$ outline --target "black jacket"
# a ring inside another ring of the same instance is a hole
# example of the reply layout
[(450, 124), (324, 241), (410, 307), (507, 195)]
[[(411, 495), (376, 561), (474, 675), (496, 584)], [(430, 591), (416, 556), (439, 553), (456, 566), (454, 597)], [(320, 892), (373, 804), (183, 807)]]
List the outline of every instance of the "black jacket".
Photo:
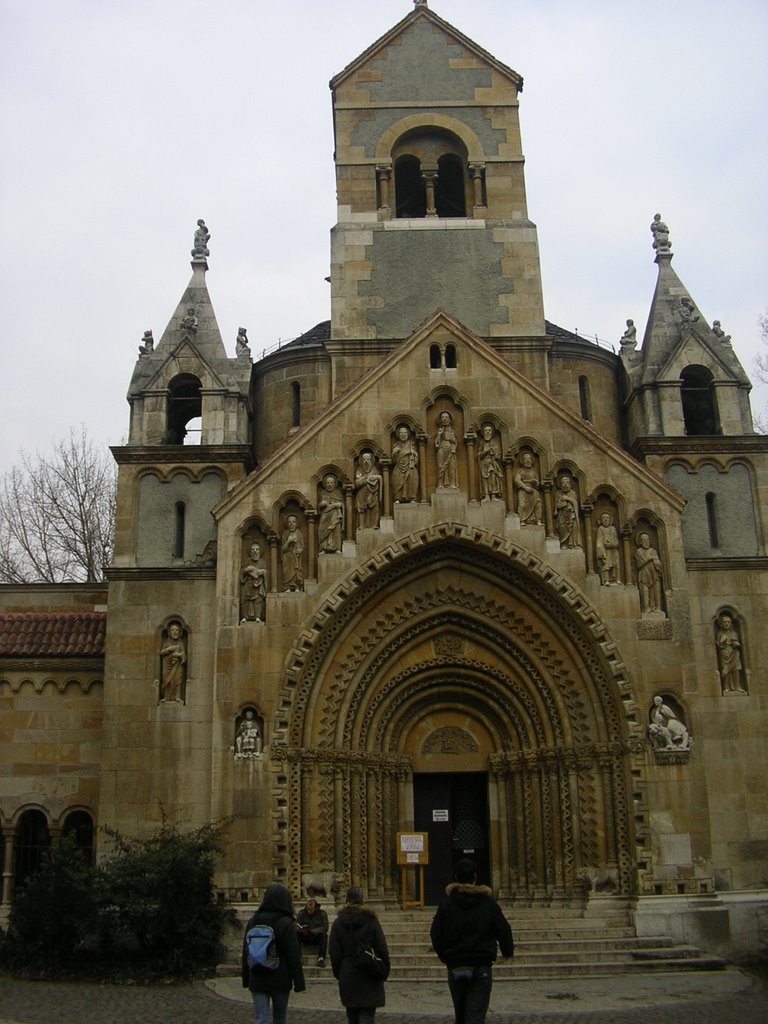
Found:
[(345, 1008), (371, 1008), (385, 1005), (384, 980), (372, 977), (353, 965), (352, 958), (360, 943), (370, 944), (385, 963), (388, 974), (390, 964), (388, 947), (380, 924), (374, 912), (363, 905), (346, 905), (339, 912), (331, 927), (329, 950), (333, 972), (338, 981), (340, 999)]
[(266, 889), (261, 905), (246, 926), (246, 931), (257, 924), (265, 924), (273, 928), (277, 950), (280, 960), (279, 966), (273, 970), (261, 967), (250, 967), (247, 958), (247, 950), (244, 938), (242, 952), (242, 984), (252, 991), (269, 992), (294, 989), (297, 993), (306, 990), (302, 960), (293, 912), (293, 903), (289, 891), (281, 885), (273, 884)]
[(436, 954), (448, 967), (489, 965), (497, 959), (497, 943), (503, 956), (510, 958), (515, 950), (511, 928), (487, 886), (453, 883), (447, 887), (446, 895), (439, 905), (431, 926), (431, 941)]

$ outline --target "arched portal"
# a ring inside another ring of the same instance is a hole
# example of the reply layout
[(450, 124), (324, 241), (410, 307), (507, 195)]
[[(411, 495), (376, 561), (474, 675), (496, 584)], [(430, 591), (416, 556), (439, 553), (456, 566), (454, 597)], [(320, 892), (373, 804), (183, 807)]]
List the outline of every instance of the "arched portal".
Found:
[[(334, 870), (375, 897), (394, 897), (398, 891), (395, 833), (415, 828), (421, 776), (479, 776), (487, 794), (487, 869), (500, 895), (530, 898), (568, 896), (576, 890), (582, 869), (615, 869), (622, 892), (633, 890), (638, 859), (634, 849), (630, 780), (642, 728), (614, 647), (586, 600), (528, 551), (482, 531), (445, 523), (395, 543), (352, 574), (319, 612), (293, 655), (274, 728), (273, 759), (283, 762), (275, 785), (275, 809), (287, 842), (279, 844), (276, 869), (294, 886), (303, 870)], [(462, 843), (462, 831), (454, 828), (448, 841)]]

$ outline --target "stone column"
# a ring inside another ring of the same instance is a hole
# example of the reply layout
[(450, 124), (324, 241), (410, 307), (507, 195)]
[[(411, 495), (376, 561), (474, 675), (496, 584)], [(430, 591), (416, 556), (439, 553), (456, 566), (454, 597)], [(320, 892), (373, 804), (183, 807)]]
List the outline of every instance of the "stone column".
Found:
[(514, 491), (514, 476), (513, 472), (514, 466), (514, 459), (506, 456), (503, 460), (505, 487), (505, 503), (507, 512), (512, 513), (516, 512), (515, 496)]
[(269, 587), (269, 593), (278, 593), (278, 556), (279, 538), (276, 536), (270, 536), (268, 540), (270, 551), (270, 564)]
[(466, 447), (468, 463), (468, 497), (469, 501), (479, 501), (478, 484), (478, 468), (476, 460), (476, 436), (474, 432), (470, 431), (464, 435), (464, 440)]
[(437, 217), (437, 213), (435, 203), (435, 185), (438, 175), (437, 171), (422, 171), (422, 177), (425, 182), (426, 190), (426, 217)]
[(354, 486), (350, 484), (346, 484), (343, 488), (344, 492), (345, 508), (345, 520), (344, 539), (348, 541), (353, 541), (355, 537), (355, 528), (356, 524), (355, 519), (356, 514), (354, 502)]
[(376, 165), (376, 173), (379, 189), (379, 205), (378, 209), (383, 212), (389, 212), (390, 208), (389, 203), (389, 186), (392, 168), (391, 165)]
[(380, 458), (380, 463), (383, 481), (382, 507), (381, 511), (382, 515), (393, 516), (393, 511), (391, 493), (391, 470), (392, 462), (387, 458)]
[(631, 539), (631, 530), (625, 526), (620, 532), (623, 567), (623, 577), (625, 585), (630, 585), (633, 580), (633, 553)]
[(13, 877), (13, 861), (15, 828), (9, 824), (2, 827), (2, 833), (4, 840), (4, 856), (2, 886), (2, 902), (7, 908), (10, 904), (12, 899)]
[(581, 510), (583, 518), (584, 545), (586, 560), (586, 570), (588, 574), (595, 574), (594, 541), (592, 530), (592, 513), (594, 509), (594, 505), (588, 501), (581, 505)]
[(545, 533), (547, 538), (554, 538), (556, 535), (554, 529), (553, 504), (552, 492), (553, 490), (553, 480), (545, 480), (541, 482), (541, 488), (543, 499), (543, 503), (545, 526)]
[(304, 511), (308, 529), (308, 549), (307, 578), (313, 580), (317, 580), (317, 511), (313, 509), (308, 509)]
[(485, 163), (475, 163), (469, 165), (468, 169), (472, 178), (473, 190), (473, 205), (476, 207), (484, 207), (482, 182), (485, 169)]
[(427, 434), (418, 434), (417, 441), (419, 452), (419, 502), (426, 502), (430, 499), (427, 492), (426, 463), (426, 454), (428, 439)]

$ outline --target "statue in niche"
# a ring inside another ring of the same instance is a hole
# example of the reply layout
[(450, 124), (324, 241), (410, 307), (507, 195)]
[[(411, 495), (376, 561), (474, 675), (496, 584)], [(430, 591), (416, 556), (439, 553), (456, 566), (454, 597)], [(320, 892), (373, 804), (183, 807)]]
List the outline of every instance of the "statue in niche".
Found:
[(286, 521), (286, 528), (281, 539), (281, 557), (283, 577), (284, 592), (304, 591), (303, 567), (304, 539), (299, 529), (297, 516), (289, 515)]
[(235, 739), (235, 759), (241, 759), (252, 758), (262, 753), (263, 745), (261, 730), (252, 709), (247, 709), (237, 729)]
[(482, 426), (481, 441), (478, 447), (478, 457), (483, 500), (494, 499), (502, 499), (502, 480), (501, 447), (491, 423), (487, 423)]
[(444, 411), (438, 416), (437, 425), (438, 429), (435, 439), (435, 446), (437, 454), (437, 488), (445, 488), (456, 489), (458, 485), (456, 452), (457, 446), (457, 441), (450, 412)]
[(648, 729), (649, 737), (654, 748), (658, 750), (670, 750), (681, 751), (690, 749), (690, 737), (687, 727), (678, 717), (672, 708), (665, 704), (661, 696), (655, 696), (653, 700), (653, 706), (650, 713), (650, 723)]
[(742, 664), (740, 651), (741, 643), (731, 615), (724, 611), (717, 620), (715, 641), (717, 650), (718, 664), (723, 693), (734, 692), (742, 693), (746, 692), (742, 684)]
[(729, 345), (731, 342), (731, 336), (726, 334), (725, 333), (719, 320), (714, 320), (712, 327), (713, 332), (718, 339), (722, 344)]
[(243, 327), (240, 327), (237, 334), (235, 348), (235, 353), (236, 357), (250, 357), (251, 352), (247, 336), (247, 329)]
[(662, 575), (661, 561), (657, 551), (651, 545), (650, 535), (645, 531), (638, 535), (634, 558), (637, 572), (637, 579), (640, 596), (641, 611), (643, 615), (660, 612)]
[(409, 429), (406, 425), (402, 424), (396, 430), (396, 440), (391, 452), (393, 466), (391, 476), (392, 482), (394, 504), (412, 502), (417, 499), (418, 487), (418, 453)]
[(613, 523), (613, 517), (610, 512), (604, 511), (599, 515), (595, 546), (596, 558), (601, 585), (611, 585), (619, 582), (619, 555), (620, 543), (618, 533)]
[(337, 477), (333, 474), (327, 474), (322, 483), (323, 493), (318, 505), (319, 514), (318, 530), (319, 552), (324, 553), (334, 553), (342, 550), (343, 531), (345, 511), (343, 498), (338, 486)]
[(381, 511), (382, 485), (382, 477), (377, 471), (372, 453), (365, 450), (361, 455), (358, 469), (355, 476), (355, 499), (358, 528), (378, 528)]
[(263, 622), (266, 618), (266, 597), (268, 589), (268, 576), (267, 569), (261, 557), (262, 551), (261, 543), (254, 542), (250, 545), (248, 560), (242, 565), (240, 575), (240, 622)]
[(154, 349), (154, 339), (152, 330), (145, 330), (143, 334), (142, 341), (139, 346), (139, 355), (148, 355), (152, 353)]
[(669, 232), (667, 225), (663, 222), (659, 213), (655, 213), (650, 228), (654, 238), (653, 247), (659, 253), (670, 251)]
[(209, 231), (203, 219), (198, 219), (194, 235), (193, 249), (191, 251), (191, 256), (197, 260), (202, 260), (209, 256), (210, 254), (207, 244), (211, 236)]
[(554, 515), (561, 549), (572, 549), (580, 547), (579, 509), (578, 498), (572, 486), (572, 477), (567, 473), (560, 476), (555, 502)]
[(637, 342), (637, 330), (633, 320), (628, 318), (626, 321), (626, 328), (620, 340), (620, 344), (623, 349), (629, 348), (633, 350), (636, 348)]
[(519, 516), (521, 525), (537, 525), (541, 523), (542, 501), (540, 491), (540, 483), (534, 465), (533, 455), (526, 451), (521, 454), (520, 461), (520, 467), (515, 477), (515, 482), (517, 489), (517, 512)]
[(177, 620), (169, 624), (166, 631), (166, 638), (160, 649), (161, 669), (161, 702), (180, 702), (182, 698), (182, 690), (185, 679), (186, 663), (186, 649), (182, 626)]
[(195, 334), (198, 328), (198, 319), (196, 315), (194, 307), (189, 307), (180, 324), (180, 329), (188, 333)]

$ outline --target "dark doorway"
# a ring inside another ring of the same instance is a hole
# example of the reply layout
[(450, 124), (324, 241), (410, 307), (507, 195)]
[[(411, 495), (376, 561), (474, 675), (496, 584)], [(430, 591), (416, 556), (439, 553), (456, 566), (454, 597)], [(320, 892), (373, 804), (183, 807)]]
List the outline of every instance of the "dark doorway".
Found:
[(464, 857), (471, 857), (478, 865), (478, 883), (490, 884), (490, 866), (488, 811), (488, 779), (486, 773), (423, 773), (414, 775), (414, 801), (415, 831), (429, 833), (429, 865), (425, 871), (425, 903), (435, 905), (444, 894), (446, 885), (453, 879), (455, 863)]

